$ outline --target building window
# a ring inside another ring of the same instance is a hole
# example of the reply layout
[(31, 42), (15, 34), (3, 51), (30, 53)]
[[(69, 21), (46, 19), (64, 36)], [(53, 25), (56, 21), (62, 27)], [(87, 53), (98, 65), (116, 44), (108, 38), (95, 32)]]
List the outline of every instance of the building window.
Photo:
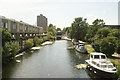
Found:
[(20, 25), (20, 30), (22, 30), (23, 29), (23, 25), (21, 23)]
[(27, 31), (27, 26), (25, 26), (25, 31)]
[(13, 23), (13, 29), (16, 29), (16, 23)]
[(3, 27), (6, 28), (8, 28), (8, 24), (7, 23), (3, 23)]

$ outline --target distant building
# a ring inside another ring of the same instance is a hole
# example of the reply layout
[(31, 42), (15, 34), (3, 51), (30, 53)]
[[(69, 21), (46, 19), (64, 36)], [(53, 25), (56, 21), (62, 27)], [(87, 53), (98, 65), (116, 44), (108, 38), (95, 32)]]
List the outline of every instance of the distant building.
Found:
[(17, 39), (21, 37), (28, 37), (37, 35), (41, 35), (43, 32), (43, 28), (42, 27), (29, 24), (22, 21), (18, 21), (14, 19), (7, 18), (3, 16), (0, 16), (0, 27), (6, 28), (7, 29), (11, 32), (14, 39)]
[(48, 22), (46, 17), (41, 14), (37, 16), (37, 26), (43, 27), (43, 30), (46, 31), (47, 30)]
[(120, 25), (105, 25), (102, 27), (108, 27), (112, 29), (120, 29)]
[[(120, 29), (120, 25), (104, 25), (100, 28), (104, 27), (108, 27), (112, 29)], [(90, 26), (92, 26), (91, 24)]]

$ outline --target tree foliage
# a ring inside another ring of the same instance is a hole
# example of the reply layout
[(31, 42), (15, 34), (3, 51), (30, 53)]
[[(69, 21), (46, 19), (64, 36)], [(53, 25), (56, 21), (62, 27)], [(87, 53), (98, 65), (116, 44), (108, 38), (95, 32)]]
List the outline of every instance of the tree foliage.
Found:
[(27, 41), (26, 39), (25, 47), (29, 49), (33, 47), (31, 46), (35, 45), (33, 44), (33, 40), (32, 39), (28, 39)]
[(99, 29), (93, 38), (93, 43), (92, 43), (96, 51), (99, 51), (104, 53), (109, 56), (113, 56), (111, 55), (114, 54), (115, 50), (118, 54), (119, 52), (120, 46), (119, 42), (120, 38), (119, 40), (119, 35), (117, 31), (115, 29), (111, 29), (107, 27), (106, 27)]
[(50, 24), (47, 30), (47, 33), (50, 38), (55, 38), (57, 33), (56, 29), (55, 28), (52, 24)]
[(34, 46), (37, 46), (39, 43), (39, 38), (38, 37), (34, 37), (33, 40)]
[(58, 31), (62, 31), (61, 28), (57, 28), (56, 30)]
[(64, 34), (69, 37), (71, 38), (70, 34), (71, 32), (71, 27), (67, 27), (62, 30), (63, 34)]
[(5, 42), (10, 41), (12, 37), (12, 35), (8, 30), (4, 28), (0, 28), (0, 29), (2, 32), (2, 46), (6, 45), (5, 44)]
[(103, 19), (97, 19), (95, 20), (94, 20), (92, 24), (94, 24), (92, 25), (97, 27), (99, 28), (104, 26), (102, 25), (105, 25), (105, 23)]
[(92, 25), (91, 25), (87, 28), (87, 32), (86, 37), (85, 36), (86, 41), (91, 42), (89, 43), (93, 42), (93, 38), (99, 29), (102, 28), (105, 23), (102, 19), (95, 19), (97, 20), (93, 21)]
[(92, 39), (95, 43), (96, 40), (98, 40), (102, 39), (108, 36), (110, 32), (110, 28), (106, 27), (104, 28), (100, 28), (96, 33)]
[(77, 17), (79, 18), (75, 18), (75, 19), (71, 25), (71, 35), (70, 33), (71, 37), (72, 38), (73, 38), (77, 40), (84, 40), (85, 37), (87, 32), (88, 22), (87, 24), (86, 19), (81, 18), (83, 17)]
[(108, 56), (112, 56), (113, 53), (114, 55), (116, 44), (116, 37), (112, 37), (111, 36), (101, 39), (99, 44), (100, 46), (100, 51), (104, 53)]
[(88, 26), (88, 22), (87, 24), (86, 19), (84, 19), (82, 17), (76, 18), (75, 19), (71, 25), (71, 27), (64, 28), (63, 31), (65, 35), (67, 32), (67, 36), (70, 33), (71, 38), (73, 38), (77, 40), (83, 40), (84, 42), (84, 39), (88, 42), (92, 44), (95, 50), (95, 51), (100, 52), (102, 52), (109, 56), (111, 56), (115, 51), (120, 54), (120, 29), (111, 29), (110, 27), (106, 27), (104, 26), (105, 24), (104, 20), (100, 19), (95, 19), (97, 20), (93, 21), (92, 25)]
[(16, 55), (20, 48), (19, 43), (20, 42), (15, 41), (13, 42), (5, 42), (5, 45), (3, 47), (3, 52), (2, 56), (5, 57), (10, 56), (14, 57)]

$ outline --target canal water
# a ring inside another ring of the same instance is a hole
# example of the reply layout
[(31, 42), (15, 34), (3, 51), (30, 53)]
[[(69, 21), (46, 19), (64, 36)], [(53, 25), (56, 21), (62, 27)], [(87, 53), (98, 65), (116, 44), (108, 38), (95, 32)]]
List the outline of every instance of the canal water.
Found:
[(33, 51), (26, 52), (26, 54), (18, 59), (22, 62), (18, 63), (16, 61), (12, 61), (8, 64), (3, 66), (3, 78), (90, 78), (88, 74), (85, 69), (77, 69), (73, 67), (78, 64), (83, 64), (88, 57), (88, 55), (86, 54), (82, 54), (75, 52), (77, 51), (72, 50), (68, 50), (67, 47), (70, 46), (71, 46), (71, 42), (63, 40), (57, 40), (59, 41), (55, 41), (55, 43), (51, 45), (47, 45), (41, 48), (40, 50), (36, 51), (33, 52)]

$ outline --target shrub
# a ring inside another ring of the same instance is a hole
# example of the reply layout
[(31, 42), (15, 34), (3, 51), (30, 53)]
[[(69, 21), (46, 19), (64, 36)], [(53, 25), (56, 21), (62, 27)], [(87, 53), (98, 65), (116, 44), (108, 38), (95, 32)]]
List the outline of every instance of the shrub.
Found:
[(5, 44), (3, 48), (3, 52), (2, 56), (5, 57), (10, 56), (14, 57), (16, 55), (20, 48), (19, 43), (20, 42), (5, 42)]
[(34, 46), (37, 46), (39, 43), (39, 39), (40, 38), (36, 37), (33, 39)]
[(40, 38), (39, 40), (39, 44), (42, 44), (44, 42), (43, 38)]
[(46, 41), (50, 39), (49, 36), (46, 36), (42, 38), (44, 39), (42, 40)]
[(31, 46), (35, 45), (33, 44), (33, 40), (32, 39), (28, 39), (27, 41), (26, 39), (25, 47), (29, 49), (33, 47)]

